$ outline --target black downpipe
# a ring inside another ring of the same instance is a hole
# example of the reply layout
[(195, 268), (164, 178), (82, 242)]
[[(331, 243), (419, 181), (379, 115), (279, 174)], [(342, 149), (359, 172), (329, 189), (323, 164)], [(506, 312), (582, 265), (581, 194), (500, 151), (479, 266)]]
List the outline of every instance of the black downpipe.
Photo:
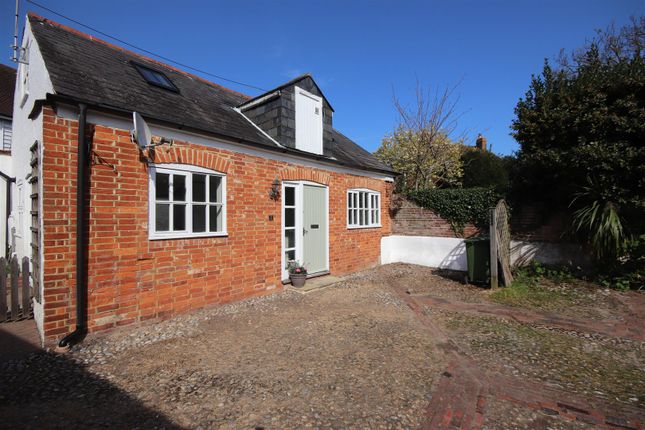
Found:
[(58, 347), (65, 348), (82, 341), (87, 331), (87, 272), (86, 249), (87, 238), (86, 235), (86, 200), (88, 180), (89, 151), (85, 135), (87, 109), (86, 105), (81, 103), (79, 106), (78, 129), (77, 188), (77, 204), (76, 215), (77, 219), (76, 232), (76, 325), (75, 331), (67, 335), (59, 341)]

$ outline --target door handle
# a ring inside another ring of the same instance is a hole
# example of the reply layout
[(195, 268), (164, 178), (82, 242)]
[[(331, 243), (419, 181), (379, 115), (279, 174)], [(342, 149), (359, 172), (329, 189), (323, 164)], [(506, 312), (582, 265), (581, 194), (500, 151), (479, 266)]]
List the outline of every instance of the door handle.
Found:
[(304, 227), (303, 230), (303, 235), (307, 233), (308, 231), (308, 229), (307, 231)]

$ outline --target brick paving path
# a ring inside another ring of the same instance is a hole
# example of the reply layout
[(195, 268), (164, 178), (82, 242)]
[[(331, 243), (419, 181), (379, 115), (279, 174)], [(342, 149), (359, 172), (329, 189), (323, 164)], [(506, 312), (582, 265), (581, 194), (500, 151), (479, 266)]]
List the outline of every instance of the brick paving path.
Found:
[(37, 330), (35, 321), (31, 319), (19, 321), (0, 323), (0, 363), (11, 360), (16, 360), (21, 359), (32, 353), (41, 351), (40, 338)]
[(645, 340), (645, 324), (642, 317), (645, 313), (645, 300), (641, 298), (642, 294), (633, 297), (633, 301), (624, 301), (630, 310), (624, 320), (594, 321), (565, 318), (553, 313), (527, 310), (489, 303), (466, 303), (448, 299), (425, 296), (414, 296), (414, 300), (428, 306), (453, 311), (490, 316), (498, 316), (507, 317), (521, 323), (533, 323), (546, 326), (585, 333), (595, 333), (611, 337), (626, 338), (641, 341)]
[(634, 301), (626, 302), (630, 309), (630, 314), (625, 321), (612, 323), (580, 321), (562, 318), (552, 314), (522, 310), (491, 304), (472, 304), (425, 296), (409, 295), (404, 289), (394, 288), (397, 293), (415, 313), (450, 358), (450, 363), (436, 387), (426, 411), (425, 429), (479, 429), (483, 427), (487, 413), (487, 406), (493, 400), (501, 400), (573, 422), (579, 421), (601, 429), (623, 429), (644, 430), (643, 410), (626, 405), (616, 405), (597, 398), (584, 398), (563, 390), (481, 369), (475, 361), (464, 356), (443, 330), (434, 323), (431, 317), (423, 313), (423, 306), (470, 313), (509, 317), (519, 322), (545, 324), (554, 327), (591, 333), (595, 332), (615, 337), (629, 337), (635, 339), (643, 339), (643, 328), (645, 322), (638, 318), (645, 310), (645, 301), (639, 296), (634, 296)]

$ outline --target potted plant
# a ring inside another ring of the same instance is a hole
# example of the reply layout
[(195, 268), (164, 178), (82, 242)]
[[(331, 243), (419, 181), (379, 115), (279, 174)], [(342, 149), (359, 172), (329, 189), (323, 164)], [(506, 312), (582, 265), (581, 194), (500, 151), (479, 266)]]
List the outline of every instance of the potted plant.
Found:
[(301, 265), (296, 261), (288, 261), (287, 268), (292, 285), (292, 286), (297, 287), (301, 287), (305, 285), (307, 275), (307, 271), (305, 267)]

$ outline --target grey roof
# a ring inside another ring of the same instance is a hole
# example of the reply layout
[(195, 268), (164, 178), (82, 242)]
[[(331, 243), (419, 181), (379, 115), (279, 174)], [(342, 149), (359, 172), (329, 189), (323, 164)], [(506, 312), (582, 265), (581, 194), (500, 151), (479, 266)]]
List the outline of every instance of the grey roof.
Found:
[[(52, 82), (56, 95), (84, 102), (94, 106), (121, 111), (136, 111), (147, 118), (173, 124), (180, 127), (205, 132), (278, 151), (292, 153), (360, 169), (390, 173), (394, 173), (390, 167), (380, 162), (371, 154), (341, 134), (336, 132), (335, 144), (331, 149), (331, 157), (319, 156), (277, 145), (234, 108), (251, 98), (175, 68), (116, 46), (34, 14), (29, 14), (29, 19)], [(165, 74), (177, 88), (175, 92), (149, 85), (134, 67), (132, 63), (138, 63)]]
[(16, 69), (0, 63), (0, 115), (7, 117), (12, 118), (13, 114), (13, 109), (14, 93), (16, 78)]
[(238, 107), (242, 107), (247, 104), (259, 99), (267, 95), (275, 92), (290, 86), (303, 80), (310, 77), (313, 83), (320, 93), (330, 109), (334, 111), (333, 107), (315, 81), (310, 73), (304, 73), (274, 88), (247, 100), (241, 103)]

